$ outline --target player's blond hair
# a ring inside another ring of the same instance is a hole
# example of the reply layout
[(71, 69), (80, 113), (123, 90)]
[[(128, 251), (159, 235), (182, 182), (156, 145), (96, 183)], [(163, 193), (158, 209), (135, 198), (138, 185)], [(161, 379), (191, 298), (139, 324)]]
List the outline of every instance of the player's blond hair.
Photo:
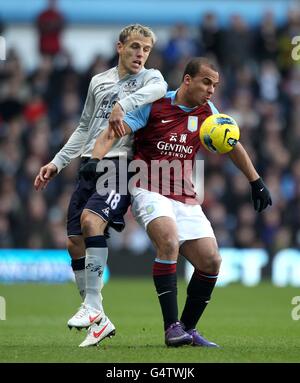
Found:
[(132, 24), (122, 29), (119, 35), (119, 41), (124, 44), (129, 37), (129, 36), (134, 35), (132, 34), (139, 35), (145, 37), (150, 37), (152, 41), (153, 46), (154, 45), (156, 41), (156, 37), (153, 31), (148, 27), (138, 24)]

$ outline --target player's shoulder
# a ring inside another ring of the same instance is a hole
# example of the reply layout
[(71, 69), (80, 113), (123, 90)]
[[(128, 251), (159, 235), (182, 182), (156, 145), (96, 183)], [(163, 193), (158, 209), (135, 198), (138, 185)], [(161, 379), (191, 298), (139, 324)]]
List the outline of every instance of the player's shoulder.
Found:
[(168, 104), (172, 105), (174, 101), (176, 95), (176, 91), (170, 90), (166, 92), (165, 96), (164, 96), (160, 99), (155, 102), (158, 103), (166, 105)]
[(157, 69), (152, 68), (146, 69), (145, 67), (144, 71), (141, 72), (141, 75), (148, 79), (153, 78), (159, 78), (163, 80), (164, 79), (162, 73)]
[(92, 77), (91, 81), (92, 85), (96, 86), (97, 85), (104, 82), (105, 81), (109, 81), (114, 80), (116, 79), (118, 74), (117, 69), (117, 67), (113, 67), (103, 72), (97, 74)]
[(153, 102), (151, 110), (154, 111), (161, 111), (166, 109), (164, 108), (168, 108), (171, 107), (172, 109), (173, 102), (176, 95), (176, 91), (167, 91), (167, 93), (161, 98)]

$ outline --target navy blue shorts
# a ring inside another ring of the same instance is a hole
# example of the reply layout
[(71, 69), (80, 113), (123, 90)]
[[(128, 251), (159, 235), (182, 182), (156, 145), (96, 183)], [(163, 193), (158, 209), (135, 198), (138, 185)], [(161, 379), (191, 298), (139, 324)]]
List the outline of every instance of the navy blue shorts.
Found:
[[(82, 235), (80, 220), (83, 209), (87, 209), (93, 211), (106, 221), (109, 226), (120, 232), (125, 228), (124, 216), (127, 211), (131, 201), (130, 194), (127, 187), (131, 174), (127, 173), (127, 162), (123, 161), (123, 166), (120, 172), (118, 164), (122, 161), (118, 159), (108, 159), (115, 165), (116, 171), (112, 171), (108, 169), (99, 174), (99, 177), (95, 180), (86, 181), (81, 177), (78, 178), (77, 183), (69, 204), (67, 218), (67, 232), (68, 236), (77, 235)], [(119, 186), (123, 184), (123, 189)], [(82, 163), (88, 160), (84, 159)], [(126, 171), (126, 177), (124, 177)]]

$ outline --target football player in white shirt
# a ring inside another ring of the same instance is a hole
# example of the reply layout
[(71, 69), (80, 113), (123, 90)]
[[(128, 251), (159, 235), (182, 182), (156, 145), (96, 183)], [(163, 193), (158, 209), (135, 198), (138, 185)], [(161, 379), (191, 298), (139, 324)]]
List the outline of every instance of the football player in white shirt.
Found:
[[(42, 167), (35, 179), (34, 184), (36, 190), (42, 190), (74, 158), (82, 156), (83, 167), (88, 162), (90, 167), (97, 166), (97, 161), (90, 160), (96, 138), (109, 124), (113, 127), (121, 129), (123, 117), (126, 113), (158, 99), (165, 95), (167, 88), (167, 84), (158, 70), (143, 68), (156, 40), (154, 33), (150, 28), (137, 24), (125, 27), (120, 33), (117, 48), (119, 56), (118, 66), (112, 68), (93, 77), (90, 83), (85, 104), (79, 124), (65, 145), (56, 155), (51, 162)], [(96, 180), (85, 180), (79, 173), (79, 178), (69, 205), (67, 223), (67, 230), (68, 234), (67, 247), (72, 259), (72, 267), (75, 274), (76, 283), (83, 301), (79, 310), (68, 322), (68, 327), (87, 328), (96, 323), (101, 324), (100, 329), (96, 334), (98, 341), (115, 334), (115, 327), (105, 314), (102, 303), (101, 289), (103, 272), (107, 261), (108, 251), (106, 241), (105, 230), (109, 225), (120, 232), (124, 227), (124, 216), (130, 203), (130, 197), (129, 193), (118, 194), (118, 185), (104, 193), (96, 192)], [(132, 155), (132, 137), (125, 136), (105, 157), (115, 162), (117, 169), (119, 162), (124, 161), (127, 165), (127, 157)], [(81, 346), (85, 346), (84, 341)]]

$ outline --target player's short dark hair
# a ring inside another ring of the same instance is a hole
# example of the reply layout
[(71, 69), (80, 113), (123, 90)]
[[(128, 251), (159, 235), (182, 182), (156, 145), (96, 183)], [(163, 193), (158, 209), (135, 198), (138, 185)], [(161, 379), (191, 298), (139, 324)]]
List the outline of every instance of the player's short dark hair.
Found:
[(152, 40), (152, 44), (154, 45), (156, 41), (156, 37), (154, 33), (149, 27), (139, 24), (131, 24), (122, 29), (119, 35), (119, 40), (121, 43), (125, 43), (128, 38), (133, 34), (138, 35), (145, 37), (150, 37)]
[(183, 80), (186, 74), (190, 75), (192, 78), (195, 77), (200, 71), (202, 66), (206, 66), (210, 68), (216, 72), (218, 72), (218, 70), (216, 66), (212, 63), (212, 61), (205, 57), (198, 57), (191, 59), (186, 66), (184, 72), (182, 79)]

